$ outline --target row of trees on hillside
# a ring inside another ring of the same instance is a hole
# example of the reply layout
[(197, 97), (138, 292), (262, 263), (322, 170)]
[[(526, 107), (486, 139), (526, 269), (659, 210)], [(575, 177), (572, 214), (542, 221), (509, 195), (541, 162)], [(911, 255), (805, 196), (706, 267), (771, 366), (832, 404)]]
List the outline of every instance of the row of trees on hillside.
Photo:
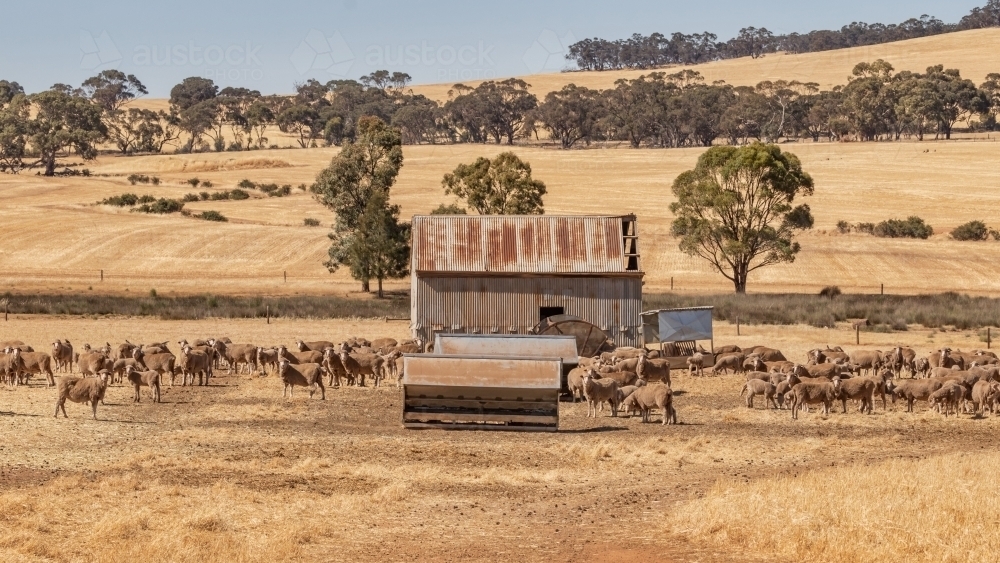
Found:
[(568, 48), (566, 58), (582, 70), (648, 69), (673, 64), (696, 64), (709, 61), (745, 57), (757, 58), (773, 52), (803, 53), (879, 44), (971, 29), (1000, 26), (1000, 0), (989, 0), (985, 6), (974, 9), (957, 24), (947, 24), (936, 18), (926, 15), (896, 24), (854, 22), (837, 30), (817, 30), (802, 34), (796, 33), (776, 35), (765, 28), (747, 27), (740, 30), (737, 36), (725, 41), (719, 41), (717, 35), (709, 32), (691, 34), (675, 33), (668, 35), (656, 33), (648, 35), (634, 34), (628, 39), (610, 40), (596, 38), (579, 41)]
[(936, 66), (928, 68), (925, 73), (895, 72), (892, 66), (882, 60), (856, 65), (847, 85), (821, 92), (816, 84), (793, 81), (763, 81), (755, 87), (736, 87), (719, 83), (706, 85), (699, 73), (687, 69), (675, 74), (656, 72), (631, 80), (618, 80), (614, 89), (599, 91), (572, 85), (548, 94), (533, 115), (533, 126), (546, 131), (565, 148), (600, 140), (625, 140), (633, 146), (679, 147), (686, 146), (710, 146), (721, 141), (735, 146), (756, 141), (773, 142), (794, 138), (872, 141), (914, 137), (921, 140), (931, 133), (936, 138), (949, 138), (958, 122), (967, 122), (971, 127), (987, 130), (996, 128), (1000, 102), (1000, 74), (991, 74), (981, 86), (961, 77), (960, 71)]

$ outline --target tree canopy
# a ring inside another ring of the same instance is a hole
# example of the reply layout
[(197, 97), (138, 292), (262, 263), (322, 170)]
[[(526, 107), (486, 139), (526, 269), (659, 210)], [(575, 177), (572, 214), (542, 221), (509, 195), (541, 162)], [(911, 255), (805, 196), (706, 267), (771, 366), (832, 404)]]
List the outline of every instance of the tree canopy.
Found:
[(492, 160), (482, 157), (478, 158), (473, 164), (461, 164), (451, 173), (445, 175), (442, 182), (446, 194), (452, 194), (466, 201), (471, 208), (481, 215), (511, 215), (544, 214), (544, 208), (542, 198), (546, 193), (545, 183), (532, 178), (530, 165), (520, 159), (513, 152), (503, 152)]
[(793, 238), (797, 231), (811, 228), (814, 222), (808, 205), (793, 206), (797, 197), (811, 195), (814, 189), (812, 178), (804, 171), (798, 158), (774, 145), (756, 143), (742, 147), (715, 146), (701, 155), (695, 168), (678, 175), (671, 188), (677, 199), (670, 207), (676, 217), (672, 224), (672, 233), (679, 238), (680, 249), (687, 254), (703, 258), (734, 284), (736, 292), (745, 294), (748, 274), (766, 266), (793, 261), (801, 246)]

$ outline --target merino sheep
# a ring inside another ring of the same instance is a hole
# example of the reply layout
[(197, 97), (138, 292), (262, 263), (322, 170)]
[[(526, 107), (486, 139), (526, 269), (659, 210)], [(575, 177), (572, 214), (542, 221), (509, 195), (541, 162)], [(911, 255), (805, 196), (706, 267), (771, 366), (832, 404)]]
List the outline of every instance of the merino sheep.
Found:
[(22, 351), (20, 354), (20, 364), (18, 368), (20, 375), (25, 378), (31, 374), (45, 375), (48, 387), (55, 386), (54, 376), (52, 368), (52, 359), (48, 354), (39, 352), (26, 352)]
[(846, 405), (848, 400), (856, 400), (860, 402), (859, 411), (868, 414), (872, 414), (873, 410), (873, 396), (877, 386), (873, 380), (868, 378), (853, 378), (841, 382), (839, 397), (842, 403), (842, 413), (847, 414)]
[(173, 354), (167, 353), (145, 355), (141, 348), (136, 348), (133, 352), (133, 357), (146, 371), (156, 371), (161, 374), (161, 378), (169, 375), (173, 381), (176, 358)]
[(735, 353), (725, 355), (717, 356), (717, 360), (715, 364), (712, 368), (712, 373), (717, 374), (721, 372), (726, 373), (730, 372), (739, 373), (743, 371), (743, 364), (746, 357), (739, 353)]
[(691, 375), (704, 376), (704, 354), (697, 352), (685, 360), (688, 367), (689, 372)]
[(324, 351), (322, 364), (329, 376), (329, 386), (341, 387), (341, 378), (347, 379), (348, 385), (353, 384), (353, 379), (349, 378), (349, 375), (345, 369), (338, 353), (332, 348), (328, 348)]
[(296, 339), (296, 346), (299, 352), (304, 352), (313, 351), (321, 353), (328, 348), (335, 348), (334, 343), (327, 341), (317, 341), (305, 342), (300, 339)]
[(938, 390), (946, 383), (941, 379), (929, 378), (931, 379), (913, 380), (903, 380), (896, 384), (892, 390), (892, 400), (894, 403), (897, 397), (907, 401), (906, 412), (913, 412), (913, 405), (916, 400), (928, 400), (931, 394)]
[(278, 350), (274, 348), (268, 348), (258, 347), (256, 353), (257, 368), (260, 373), (265, 376), (267, 375), (267, 367), (271, 366), (273, 371), (277, 371), (277, 366), (279, 359)]
[(799, 408), (810, 404), (824, 404), (824, 415), (829, 415), (832, 404), (839, 396), (841, 381), (838, 377), (830, 381), (824, 380), (818, 381), (803, 381), (793, 386), (791, 390), (792, 401), (790, 406), (793, 420), (797, 420)]
[(286, 393), (291, 398), (294, 386), (310, 387), (309, 397), (312, 398), (317, 387), (321, 393), (321, 400), (325, 400), (325, 387), (323, 383), (323, 367), (318, 364), (306, 364), (292, 365), (286, 360), (279, 361), (278, 374), (283, 383), (283, 391), (282, 398), (284, 398)]
[(957, 382), (953, 381), (947, 383), (940, 388), (929, 395), (928, 398), (929, 407), (938, 411), (943, 413), (946, 417), (952, 412), (958, 415), (959, 404), (965, 399), (967, 390), (965, 386)]
[(740, 392), (740, 396), (745, 398), (747, 408), (753, 408), (754, 397), (757, 395), (763, 396), (765, 400), (765, 410), (769, 404), (778, 410), (778, 406), (775, 400), (776, 387), (772, 383), (758, 379), (751, 379), (746, 382)]
[(619, 388), (618, 382), (613, 379), (597, 379), (597, 375), (593, 370), (587, 369), (583, 376), (582, 384), (584, 397), (588, 400), (588, 417), (597, 417), (597, 411), (598, 405), (606, 401), (610, 403), (612, 416), (617, 417), (618, 409), (618, 405), (616, 401)]
[(98, 403), (103, 401), (108, 384), (109, 372), (102, 369), (95, 378), (82, 378), (65, 376), (57, 378), (57, 399), (55, 407), (55, 414), (57, 418), (61, 408), (64, 418), (68, 418), (65, 408), (65, 401), (69, 400), (76, 403), (91, 403), (93, 417), (96, 421), (96, 412)]
[(112, 367), (112, 379), (111, 383), (121, 383), (129, 367), (131, 367), (135, 370), (138, 371), (142, 369), (141, 365), (138, 361), (131, 357), (115, 360)]
[(621, 408), (628, 410), (638, 408), (642, 415), (642, 422), (649, 422), (650, 411), (654, 408), (662, 409), (662, 425), (677, 424), (677, 415), (672, 400), (672, 389), (668, 386), (660, 383), (641, 387), (627, 397)]
[(645, 356), (640, 356), (640, 360), (637, 365), (636, 369), (636, 373), (639, 377), (647, 382), (655, 382), (659, 381), (669, 385), (671, 384), (670, 369), (669, 361), (664, 359), (649, 359)]
[(715, 347), (714, 351), (718, 357), (719, 356), (737, 354), (742, 354), (743, 350), (739, 346), (735, 345), (724, 345), (724, 346)]
[(52, 356), (57, 371), (71, 373), (72, 369), (74, 354), (72, 345), (69, 340), (63, 340), (57, 339), (52, 344)]
[(970, 399), (974, 406), (976, 415), (984, 416), (987, 406), (991, 413), (995, 412), (995, 406), (1000, 395), (1000, 382), (980, 380), (973, 387)]
[(155, 371), (141, 371), (133, 365), (128, 365), (125, 369), (125, 378), (133, 385), (134, 391), (134, 395), (133, 402), (140, 402), (140, 387), (149, 387), (152, 393), (154, 403), (161, 403), (161, 397), (160, 374)]
[[(194, 350), (190, 345), (186, 345), (181, 349), (181, 353), (177, 361), (177, 367), (180, 369), (182, 377), (182, 386), (187, 386), (189, 377), (192, 386), (194, 383), (194, 378), (197, 373), (198, 379), (198, 385), (208, 385), (209, 379), (212, 375), (212, 362), (210, 357), (204, 351), (198, 350)], [(173, 386), (174, 378), (173, 373), (171, 373), (171, 386)]]
[(340, 358), (348, 377), (356, 381), (360, 387), (365, 387), (366, 376), (376, 377), (381, 372), (383, 359), (375, 354), (353, 353), (349, 352), (346, 347), (342, 347), (340, 351)]

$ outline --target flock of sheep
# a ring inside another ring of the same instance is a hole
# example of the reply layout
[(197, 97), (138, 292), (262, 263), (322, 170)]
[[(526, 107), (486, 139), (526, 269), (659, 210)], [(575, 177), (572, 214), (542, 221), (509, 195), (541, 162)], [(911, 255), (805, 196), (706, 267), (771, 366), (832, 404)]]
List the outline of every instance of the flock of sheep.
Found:
[(744, 349), (729, 345), (721, 351), (713, 368), (714, 373), (733, 371), (745, 373), (746, 381), (741, 391), (748, 408), (752, 408), (755, 396), (762, 396), (766, 405), (778, 409), (788, 405), (795, 420), (798, 416), (798, 411), (811, 405), (823, 404), (824, 414), (828, 414), (834, 401), (842, 402), (842, 412), (847, 413), (847, 400), (857, 401), (860, 412), (873, 413), (875, 396), (881, 397), (882, 407), (886, 410), (886, 394), (894, 402), (898, 399), (906, 401), (907, 412), (912, 412), (915, 401), (927, 401), (930, 407), (946, 415), (972, 411), (977, 416), (983, 416), (987, 408), (994, 414), (1000, 401), (1000, 361), (994, 352), (981, 350), (964, 353), (944, 348), (919, 359), (912, 348), (897, 346), (890, 352), (859, 350), (849, 353), (838, 347), (810, 350), (805, 364), (788, 361), (779, 350), (760, 346)]
[[(402, 372), (402, 354), (421, 352), (422, 344), (415, 340), (399, 342), (388, 337), (371, 341), (361, 338), (353, 338), (340, 344), (324, 341), (296, 341), (296, 352), (281, 346), (267, 348), (249, 344), (238, 344), (226, 338), (178, 342), (179, 354), (174, 354), (165, 342), (147, 345), (125, 342), (114, 348), (109, 343), (98, 349), (86, 344), (77, 352), (69, 340), (56, 340), (51, 347), (51, 353), (40, 352), (21, 341), (0, 342), (0, 379), (13, 386), (24, 384), (34, 375), (45, 376), (48, 386), (57, 388), (56, 417), (61, 410), (66, 417), (65, 402), (90, 403), (94, 417), (109, 385), (127, 381), (134, 389), (133, 402), (140, 402), (140, 387), (148, 387), (155, 402), (159, 402), (161, 385), (168, 381), (172, 387), (179, 376), (181, 385), (207, 385), (215, 370), (225, 368), (230, 373), (267, 375), (269, 370), (277, 374), (283, 385), (282, 396), (291, 396), (294, 386), (308, 387), (312, 398), (317, 389), (325, 400), (325, 386), (357, 385), (365, 387), (368, 378), (378, 387), (383, 379), (395, 379), (398, 387)], [(74, 374), (74, 367), (79, 375), (55, 377), (56, 373)]]

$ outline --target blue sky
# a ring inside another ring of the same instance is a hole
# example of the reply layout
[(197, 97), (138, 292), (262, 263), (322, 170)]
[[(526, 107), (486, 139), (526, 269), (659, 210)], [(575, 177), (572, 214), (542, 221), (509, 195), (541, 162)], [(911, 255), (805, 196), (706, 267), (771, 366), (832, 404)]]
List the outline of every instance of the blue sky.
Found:
[(76, 85), (105, 67), (138, 75), (155, 97), (165, 97), (173, 84), (188, 76), (208, 76), (222, 86), (242, 86), (268, 93), (286, 93), (304, 79), (356, 78), (379, 68), (408, 72), (416, 83), (452, 82), (553, 71), (566, 67), (561, 51), (570, 42), (588, 37), (621, 38), (634, 33), (711, 31), (726, 40), (744, 26), (766, 27), (776, 33), (839, 27), (853, 21), (894, 23), (926, 13), (953, 23), (985, 0), (917, 1), (844, 0), (833, 2), (715, 0), (711, 2), (663, 0), (570, 1), (514, 0), (486, 3), (445, 0), (409, 1), (334, 0), (323, 3), (294, 0), (226, 2), (180, 0), (158, 4), (105, 0), (91, 7), (75, 1), (41, 1), (10, 3), (3, 8), (4, 24), (0, 40), (0, 79), (17, 80), (31, 93), (61, 82)]

